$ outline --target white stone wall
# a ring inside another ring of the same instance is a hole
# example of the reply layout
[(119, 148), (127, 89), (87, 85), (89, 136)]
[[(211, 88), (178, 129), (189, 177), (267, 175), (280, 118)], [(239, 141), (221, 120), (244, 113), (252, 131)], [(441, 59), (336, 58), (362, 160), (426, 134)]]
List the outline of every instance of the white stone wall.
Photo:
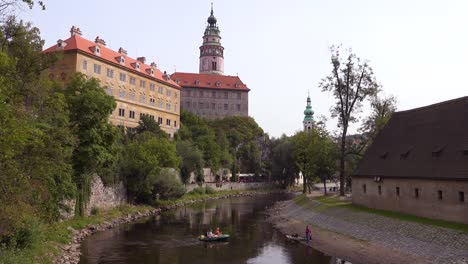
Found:
[(127, 203), (127, 199), (126, 190), (124, 186), (123, 182), (112, 186), (104, 186), (103, 182), (99, 176), (95, 175), (92, 183), (90, 199), (87, 208), (88, 215), (93, 207), (98, 208), (102, 210), (106, 210), (123, 204)]

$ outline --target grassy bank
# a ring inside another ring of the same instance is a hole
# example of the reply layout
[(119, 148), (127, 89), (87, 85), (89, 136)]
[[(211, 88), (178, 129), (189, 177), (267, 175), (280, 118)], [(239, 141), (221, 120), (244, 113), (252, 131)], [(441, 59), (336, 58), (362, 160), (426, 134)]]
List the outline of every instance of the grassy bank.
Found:
[(432, 219), (411, 215), (390, 211), (375, 209), (359, 206), (353, 204), (349, 201), (345, 200), (341, 200), (336, 197), (324, 196), (313, 198), (313, 200), (317, 201), (321, 204), (317, 205), (312, 205), (310, 202), (311, 199), (304, 195), (300, 195), (294, 198), (294, 202), (299, 205), (318, 212), (327, 210), (333, 208), (344, 208), (355, 211), (368, 213), (396, 219), (406, 221), (418, 223), (428, 225), (446, 228), (464, 232), (468, 232), (468, 225), (464, 224)]

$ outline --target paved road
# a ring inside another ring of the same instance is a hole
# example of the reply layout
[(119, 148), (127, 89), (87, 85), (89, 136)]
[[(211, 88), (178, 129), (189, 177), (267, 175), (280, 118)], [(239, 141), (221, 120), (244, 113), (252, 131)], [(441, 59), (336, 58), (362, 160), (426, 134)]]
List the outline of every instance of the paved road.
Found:
[(348, 235), (359, 239), (383, 244), (383, 245), (403, 251), (423, 256), (437, 263), (448, 264), (446, 263), (468, 264), (468, 233), (461, 232), (449, 229), (431, 226), (389, 218), (369, 213), (353, 211), (345, 208), (331, 208), (317, 212), (312, 209), (321, 203), (312, 200), (308, 206), (312, 210), (305, 210), (292, 202), (288, 204), (287, 212), (290, 217), (299, 218), (314, 225), (339, 233)]

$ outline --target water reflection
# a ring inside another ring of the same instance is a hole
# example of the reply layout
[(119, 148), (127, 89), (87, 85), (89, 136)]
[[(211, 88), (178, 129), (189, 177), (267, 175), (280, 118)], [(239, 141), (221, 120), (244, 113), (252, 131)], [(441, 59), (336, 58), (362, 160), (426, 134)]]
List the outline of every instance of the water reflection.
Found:
[[(84, 264), (105, 263), (159, 263), (163, 264), (192, 263), (266, 263), (270, 264), (283, 263), (339, 263), (336, 258), (332, 258), (312, 249), (299, 244), (292, 244), (285, 241), (282, 235), (273, 229), (271, 225), (264, 221), (265, 216), (261, 212), (276, 201), (288, 198), (284, 195), (270, 195), (266, 196), (230, 199), (202, 203), (173, 211), (167, 212), (162, 215), (94, 235), (83, 242), (82, 247), (83, 254), (80, 263)], [(197, 236), (212, 228), (220, 227), (221, 231), (231, 235), (230, 241), (223, 243), (207, 243), (198, 241)]]

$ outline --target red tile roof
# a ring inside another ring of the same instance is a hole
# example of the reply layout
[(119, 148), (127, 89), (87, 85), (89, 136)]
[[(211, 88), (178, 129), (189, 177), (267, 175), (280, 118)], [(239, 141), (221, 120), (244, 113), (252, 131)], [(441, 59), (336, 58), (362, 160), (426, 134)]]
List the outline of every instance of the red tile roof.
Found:
[(246, 84), (243, 83), (238, 76), (221, 75), (211, 74), (185, 73), (180, 72), (176, 72), (171, 75), (172, 80), (179, 84), (180, 86), (185, 87), (194, 87), (214, 89), (224, 89), (246, 91), (250, 91)]
[(458, 179), (468, 180), (468, 97), (459, 98), (420, 108), (394, 113), (390, 120), (368, 149), (352, 177), (376, 177), (446, 179)]
[[(154, 73), (152, 77), (150, 74), (150, 70), (153, 68), (149, 65), (145, 64), (125, 55), (125, 63), (121, 64), (119, 59), (123, 54), (105, 47), (107, 46), (100, 45), (100, 55), (95, 55), (94, 50), (97, 44), (76, 34), (63, 41), (66, 43), (66, 44), (63, 50), (66, 51), (80, 51), (85, 53), (93, 57), (102, 59), (111, 64), (115, 64), (117, 66), (124, 67), (133, 72), (144, 75), (148, 78), (154, 78), (162, 82), (170, 85), (177, 88), (180, 88), (180, 86), (170, 79), (166, 80), (165, 79), (162, 72), (158, 69), (154, 67)], [(48, 48), (43, 51), (45, 53), (58, 51), (58, 44)], [(140, 65), (140, 70), (138, 71), (134, 66), (137, 61)]]

